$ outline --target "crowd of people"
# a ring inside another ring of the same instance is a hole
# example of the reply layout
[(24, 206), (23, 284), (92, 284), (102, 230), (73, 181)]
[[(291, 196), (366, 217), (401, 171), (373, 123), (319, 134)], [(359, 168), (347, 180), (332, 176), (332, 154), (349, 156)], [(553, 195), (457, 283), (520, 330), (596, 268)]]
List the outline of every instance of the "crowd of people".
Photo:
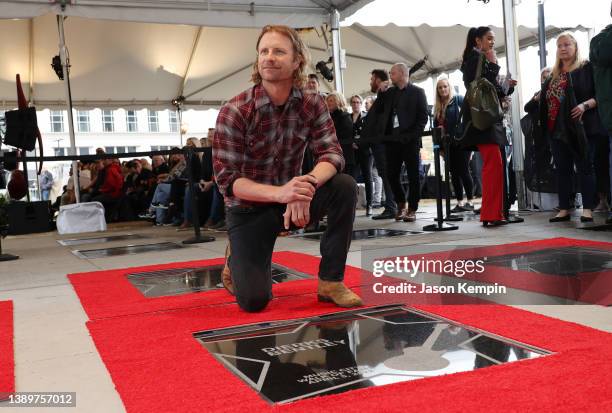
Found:
[[(485, 129), (472, 123), (470, 106), (446, 76), (439, 77), (431, 111), (424, 91), (410, 82), (409, 66), (399, 62), (389, 69), (375, 69), (370, 72), (369, 96), (352, 95), (348, 100), (339, 92), (323, 93), (317, 74), (308, 74), (303, 89), (321, 96), (329, 113), (344, 160), (342, 172), (363, 183), (365, 191), (365, 215), (377, 220), (415, 221), (421, 195), (424, 171), (420, 154), (424, 129), (431, 119), (434, 127), (440, 127), (449, 144), (444, 155), (448, 165), (456, 204), (451, 212), (472, 211), (479, 215), (483, 226), (490, 228), (508, 223), (510, 206), (516, 199), (516, 186), (513, 174), (510, 124), (504, 115)], [(558, 187), (558, 212), (550, 222), (570, 221), (572, 209), (582, 207), (580, 222), (593, 222), (593, 211), (610, 209), (610, 112), (600, 118), (597, 101), (610, 99), (609, 69), (611, 33), (608, 28), (594, 39), (590, 61), (582, 58), (576, 39), (569, 31), (558, 36), (555, 65), (540, 72), (542, 87), (524, 107), (530, 119), (532, 141), (538, 154), (549, 153), (550, 165), (537, 165), (541, 168), (553, 167)], [(188, 138), (187, 147), (206, 147), (205, 152), (192, 153), (189, 162), (178, 148), (167, 158), (163, 156), (125, 161), (110, 159), (80, 164), (81, 200), (101, 202), (107, 210), (109, 219), (140, 217), (153, 220), (157, 225), (175, 225), (185, 229), (193, 224), (191, 194), (196, 193), (200, 222), (213, 229), (225, 229), (224, 200), (214, 177), (211, 142), (215, 131), (211, 128), (208, 139)], [(507, 113), (516, 81), (502, 77), (495, 50), (495, 33), (488, 27), (470, 28), (463, 53), (461, 69), (464, 85), (468, 92), (482, 77), (494, 88), (502, 113)], [(316, 166), (313, 148), (306, 146), (301, 171), (306, 174)], [(74, 202), (74, 185), (71, 178), (55, 206)], [(48, 196), (53, 178), (45, 174), (40, 179), (43, 198)], [(479, 208), (473, 202), (480, 195), (483, 199)], [(193, 179), (193, 188), (187, 184), (189, 173)], [(374, 208), (385, 208), (374, 216)]]
[[(558, 214), (550, 222), (569, 221), (571, 209), (582, 207), (580, 222), (594, 222), (592, 211), (610, 210), (610, 130), (604, 126), (597, 109), (596, 90), (606, 100), (610, 94), (609, 64), (610, 29), (594, 39), (591, 57), (595, 64), (581, 57), (576, 39), (567, 31), (558, 37), (555, 66), (541, 71), (542, 89), (525, 106), (526, 113), (532, 118), (535, 152), (551, 152), (551, 165), (539, 163), (538, 168), (555, 170), (558, 189)], [(428, 107), (424, 91), (410, 83), (408, 67), (401, 62), (392, 66), (389, 72), (383, 69), (371, 70), (370, 95), (364, 99), (358, 95), (351, 96), (348, 104), (341, 93), (333, 92), (324, 95), (345, 159), (344, 171), (365, 186), (366, 216), (373, 215), (373, 207), (383, 206), (385, 210), (371, 218), (411, 222), (415, 221), (422, 188), (421, 138), (428, 119)], [(517, 199), (515, 175), (513, 171), (511, 124), (509, 117), (510, 100), (517, 81), (501, 76), (495, 49), (495, 33), (488, 27), (471, 28), (468, 34), (461, 67), (465, 89), (469, 90), (481, 78), (486, 79), (495, 91), (501, 116), (487, 128), (478, 128), (473, 124), (469, 105), (445, 76), (438, 78), (432, 114), (434, 127), (441, 127), (450, 144), (445, 155), (449, 167), (453, 194), (457, 202), (451, 212), (472, 211), (479, 215), (483, 226), (490, 228), (523, 220), (510, 215), (510, 207)], [(311, 74), (305, 87), (320, 94), (318, 76)], [(481, 208), (475, 208), (474, 198), (482, 196)], [(308, 160), (303, 170), (312, 169), (312, 161)], [(581, 205), (573, 200), (581, 193)], [(606, 222), (612, 221), (612, 211)]]
[[(107, 221), (143, 219), (151, 220), (156, 225), (172, 225), (184, 229), (192, 227), (194, 214), (191, 201), (192, 191), (196, 197), (196, 203), (199, 222), (207, 228), (223, 231), (225, 227), (223, 199), (215, 183), (212, 170), (212, 149), (208, 137), (200, 139), (193, 137), (187, 139), (185, 148), (172, 147), (170, 156), (154, 155), (149, 158), (133, 159), (121, 162), (118, 158), (111, 158), (95, 161), (79, 163), (80, 201), (85, 202), (100, 202), (104, 206)], [(54, 204), (55, 209), (76, 202), (72, 168), (68, 182)], [(103, 148), (98, 148), (95, 155), (105, 155)], [(214, 127), (208, 130), (208, 136), (214, 136)], [(205, 148), (197, 151), (188, 151), (187, 148)], [(194, 187), (189, 187), (190, 174)]]
[[(423, 168), (421, 159), (422, 137), (428, 121), (442, 130), (456, 204), (453, 211), (474, 211), (486, 229), (523, 221), (510, 215), (510, 207), (516, 200), (516, 182), (512, 167), (512, 130), (508, 114), (516, 80), (502, 76), (495, 50), (495, 33), (487, 26), (469, 29), (460, 65), (467, 96), (458, 95), (447, 77), (438, 78), (431, 112), (424, 91), (410, 82), (410, 68), (404, 63), (395, 63), (389, 70), (375, 69), (370, 72), (369, 96), (352, 95), (348, 101), (338, 92), (322, 93), (317, 74), (307, 75), (308, 55), (297, 31), (284, 26), (265, 26), (257, 40), (257, 60), (252, 73), (253, 86), (230, 100), (222, 107), (214, 130), (209, 130), (208, 139), (188, 138), (186, 148), (206, 148), (202, 151), (178, 150), (167, 158), (153, 155), (152, 159), (134, 159), (121, 164), (114, 158), (81, 165), (81, 192), (83, 201), (100, 201), (110, 214), (130, 213), (154, 220), (157, 224), (190, 227), (196, 212), (206, 227), (227, 230), (229, 238), (221, 283), (245, 311), (260, 311), (271, 299), (270, 261), (276, 237), (283, 232), (312, 225), (327, 216), (327, 226), (321, 241), (318, 299), (346, 307), (359, 306), (363, 301), (342, 283), (357, 201), (357, 181), (364, 182), (367, 217), (414, 223), (420, 202)], [(593, 39), (589, 61), (581, 58), (577, 41), (568, 31), (558, 36), (555, 66), (541, 72), (541, 89), (524, 107), (531, 119), (531, 134), (537, 152), (550, 152), (558, 184), (558, 212), (549, 222), (569, 221), (577, 191), (582, 195), (580, 222), (594, 222), (593, 209), (609, 208), (611, 171), (609, 159), (612, 129), (612, 84), (612, 26)], [(57, 203), (74, 203), (74, 184), (71, 179)], [(196, 195), (198, 211), (192, 211), (192, 195)], [(480, 194), (483, 198), (479, 209), (473, 201)], [(380, 214), (373, 215), (374, 206), (384, 208)]]

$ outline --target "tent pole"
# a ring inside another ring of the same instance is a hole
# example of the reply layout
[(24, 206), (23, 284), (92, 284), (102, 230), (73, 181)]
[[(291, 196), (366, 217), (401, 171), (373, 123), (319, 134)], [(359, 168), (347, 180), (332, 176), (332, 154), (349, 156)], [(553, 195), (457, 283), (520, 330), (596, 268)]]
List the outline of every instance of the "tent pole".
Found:
[(519, 82), (511, 100), (512, 129), (513, 149), (513, 159), (514, 169), (516, 176), (517, 195), (520, 210), (526, 208), (526, 203), (524, 175), (524, 141), (520, 124), (522, 103), (520, 84), (519, 46), (518, 41), (518, 36), (516, 24), (514, 0), (503, 0), (503, 5), (504, 27), (506, 50), (507, 71), (515, 79)]
[[(62, 15), (58, 15), (57, 17), (59, 36), (59, 50), (63, 71), (64, 83), (66, 91), (66, 98), (68, 106), (67, 112), (68, 116), (68, 123), (70, 142), (70, 155), (76, 156), (76, 149), (74, 128), (72, 100), (69, 77), (69, 60), (67, 50), (65, 43), (64, 24), (65, 17)], [(73, 180), (76, 203), (80, 203), (80, 184), (78, 163), (75, 159), (72, 163)]]
[(340, 15), (337, 9), (333, 9), (330, 15), (331, 30), (332, 34), (332, 51), (334, 71), (334, 82), (336, 91), (344, 94), (343, 81), (343, 75), (341, 65), (341, 56), (340, 21)]
[(542, 0), (538, 3), (538, 29), (539, 47), (540, 69), (546, 68), (547, 64), (546, 35), (545, 17), (544, 8), (544, 1)]

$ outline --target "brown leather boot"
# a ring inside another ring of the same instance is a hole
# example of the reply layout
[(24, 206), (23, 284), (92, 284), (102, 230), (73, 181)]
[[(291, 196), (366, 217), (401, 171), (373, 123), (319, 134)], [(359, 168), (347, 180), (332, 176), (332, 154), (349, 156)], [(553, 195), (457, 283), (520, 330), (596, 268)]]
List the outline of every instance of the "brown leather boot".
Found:
[(234, 295), (234, 287), (228, 262), (231, 252), (230, 243), (228, 242), (225, 252), (225, 264), (221, 274), (222, 283), (225, 289), (232, 295)]
[(402, 221), (405, 215), (406, 211), (406, 203), (400, 204), (399, 202), (397, 205), (397, 211), (395, 217), (395, 221)]
[(360, 297), (345, 286), (343, 282), (340, 281), (336, 282), (319, 280), (318, 285), (318, 300), (322, 302), (332, 302), (341, 307), (349, 308), (364, 305)]
[(403, 217), (403, 221), (406, 222), (415, 222), (416, 220), (416, 212), (409, 208)]

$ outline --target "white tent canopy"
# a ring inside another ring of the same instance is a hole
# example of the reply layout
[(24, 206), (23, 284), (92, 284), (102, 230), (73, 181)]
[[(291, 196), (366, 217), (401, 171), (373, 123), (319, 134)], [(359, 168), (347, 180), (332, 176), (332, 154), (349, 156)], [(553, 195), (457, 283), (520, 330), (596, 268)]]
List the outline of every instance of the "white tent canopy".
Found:
[[(171, 107), (171, 100), (181, 94), (187, 98), (186, 107), (215, 107), (248, 86), (256, 39), (259, 32), (258, 25), (271, 22), (291, 24), (295, 16), (294, 26), (316, 28), (301, 32), (311, 50), (314, 62), (328, 59), (331, 54), (329, 33), (320, 26), (329, 21), (329, 9), (335, 6), (347, 17), (341, 31), (342, 47), (346, 50), (348, 67), (344, 74), (344, 88), (347, 95), (364, 91), (368, 86), (369, 72), (374, 68), (388, 68), (393, 62), (404, 61), (411, 65), (426, 54), (430, 57), (427, 66), (414, 77), (415, 82), (429, 74), (454, 70), (458, 66), (468, 25), (476, 23), (494, 25), (499, 46), (503, 49), (504, 38), (501, 26), (501, 0), (493, 0), (485, 5), (474, 0), (468, 3), (462, 0), (432, 0), (428, 2), (350, 1), (267, 1), (267, 6), (253, 6), (254, 16), (250, 14), (251, 7), (244, 1), (225, 2), (165, 1), (80, 1), (75, 5), (67, 4), (64, 13), (69, 16), (64, 24), (71, 65), (70, 75), (74, 105), (78, 108), (107, 107)], [(0, 104), (5, 108), (16, 107), (15, 74), (20, 73), (26, 94), (37, 107), (65, 107), (65, 90), (50, 66), (51, 58), (58, 53), (57, 21), (54, 14), (61, 11), (59, 5), (40, 0), (0, 2), (0, 17), (26, 17), (20, 20), (0, 19), (0, 55), (4, 57), (0, 70)], [(519, 36), (524, 46), (537, 43), (537, 30), (533, 21), (528, 19), (529, 27), (519, 25)], [(564, 12), (561, 21), (573, 27), (579, 24), (589, 24), (592, 20), (569, 20)], [(536, 7), (532, 0), (524, 0), (517, 8), (517, 16), (527, 6)], [(547, 0), (547, 15), (555, 10), (552, 6), (567, 0)], [(459, 12), (467, 26), (456, 25)], [(203, 25), (153, 23), (188, 23), (195, 19)], [(392, 21), (397, 24), (373, 27), (384, 21)], [(285, 18), (274, 19), (281, 10), (286, 11)], [(558, 21), (555, 17), (546, 20), (550, 25)], [(425, 21), (438, 27), (415, 23)], [(237, 29), (217, 26), (243, 26)], [(432, 13), (432, 9), (449, 11)]]
[[(255, 58), (255, 42), (260, 29), (236, 29), (107, 21), (70, 17), (65, 22), (66, 39), (72, 65), (70, 75), (74, 105), (78, 108), (109, 107), (170, 107), (172, 98), (183, 95), (188, 99), (184, 107), (203, 106), (216, 106), (249, 86), (251, 66)], [(435, 28), (425, 25), (407, 28), (394, 26), (368, 28), (357, 24), (342, 28), (342, 46), (346, 50), (348, 67), (344, 75), (345, 93), (359, 93), (367, 88), (370, 71), (375, 68), (388, 68), (397, 61), (405, 61), (411, 65), (428, 53), (429, 59), (426, 71), (434, 73), (453, 70), (458, 66), (467, 28), (462, 26)], [(0, 55), (5, 56), (0, 72), (0, 102), (4, 108), (14, 108), (16, 96), (14, 78), (20, 72), (26, 94), (39, 109), (47, 107), (65, 107), (65, 93), (63, 85), (50, 66), (52, 57), (58, 53), (55, 15), (45, 15), (32, 20), (0, 21), (0, 34), (6, 40), (0, 44)], [(329, 59), (331, 52), (319, 28), (302, 34), (310, 48), (313, 62)], [(520, 27), (519, 33), (526, 45), (537, 42), (537, 30)], [(503, 46), (503, 30), (495, 27), (499, 45)], [(413, 80), (418, 80), (426, 74), (424, 69)]]
[(329, 20), (329, 14), (332, 9), (337, 9), (340, 13), (341, 18), (346, 18), (372, 0), (267, 0), (263, 3), (246, 0), (219, 0), (213, 1), (177, 0), (9, 0), (0, 1), (0, 17), (5, 18), (32, 18), (51, 13), (72, 16), (106, 20), (178, 24), (219, 27), (262, 27), (268, 24), (283, 24), (293, 27), (304, 27), (317, 26)]

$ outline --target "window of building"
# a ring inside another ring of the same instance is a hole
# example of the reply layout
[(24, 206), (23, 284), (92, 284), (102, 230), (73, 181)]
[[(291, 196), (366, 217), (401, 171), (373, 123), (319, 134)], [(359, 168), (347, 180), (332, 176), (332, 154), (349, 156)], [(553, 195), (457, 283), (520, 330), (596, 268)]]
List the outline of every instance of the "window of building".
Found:
[(68, 148), (57, 147), (52, 149), (54, 149), (54, 156), (66, 156), (67, 154), (67, 150)]
[(89, 155), (90, 153), (90, 147), (78, 147), (78, 154), (81, 155)]
[(149, 110), (148, 113), (148, 117), (149, 131), (152, 132), (159, 132), (158, 113), (158, 112), (153, 110)]
[(112, 110), (103, 110), (102, 113), (102, 117), (103, 131), (106, 132), (114, 132), (114, 114)]
[(156, 146), (152, 145), (151, 147), (151, 151), (171, 150), (170, 149), (172, 148), (169, 146)]
[(177, 112), (173, 110), (169, 110), (169, 126), (170, 132), (178, 132), (179, 128)]
[(77, 111), (77, 119), (78, 131), (81, 132), (90, 132), (90, 122), (89, 111)]
[(63, 111), (50, 111), (50, 115), (51, 131), (53, 132), (57, 132), (59, 133), (64, 132), (64, 120)]
[(137, 132), (137, 120), (136, 111), (132, 110), (128, 110), (127, 112), (126, 110), (127, 130), (129, 132)]
[(120, 154), (136, 152), (136, 146), (106, 146), (104, 149), (107, 154)]

